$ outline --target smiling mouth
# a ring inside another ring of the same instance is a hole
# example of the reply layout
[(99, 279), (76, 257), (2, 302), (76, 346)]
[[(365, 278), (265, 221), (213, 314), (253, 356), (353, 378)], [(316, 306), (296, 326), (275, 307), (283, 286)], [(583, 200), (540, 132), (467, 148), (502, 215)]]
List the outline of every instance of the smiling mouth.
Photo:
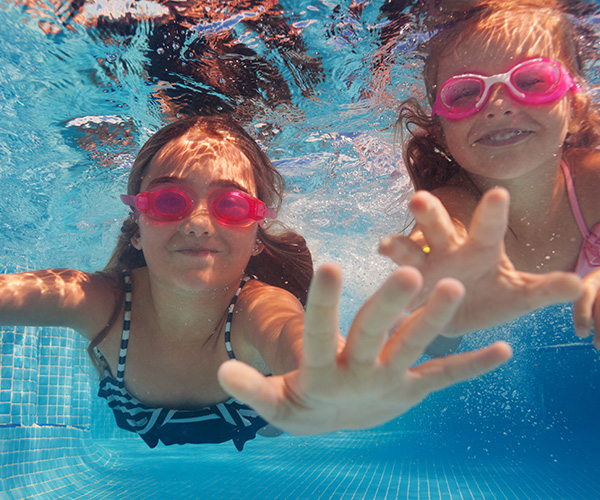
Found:
[(475, 141), (475, 144), (494, 146), (507, 145), (513, 144), (519, 142), (534, 133), (534, 132), (528, 130), (514, 129), (509, 129), (507, 130), (498, 130), (487, 134)]

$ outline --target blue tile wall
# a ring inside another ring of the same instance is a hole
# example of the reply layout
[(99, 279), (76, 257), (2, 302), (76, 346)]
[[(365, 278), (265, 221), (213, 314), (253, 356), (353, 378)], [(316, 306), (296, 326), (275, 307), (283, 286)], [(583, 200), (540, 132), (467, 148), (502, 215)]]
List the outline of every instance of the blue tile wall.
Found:
[[(72, 472), (89, 470), (90, 463), (106, 463), (106, 452), (94, 445), (92, 438), (92, 401), (99, 399), (95, 396), (97, 375), (88, 358), (86, 350), (87, 342), (74, 331), (64, 328), (0, 327), (0, 496), (8, 494), (10, 498), (23, 498), (27, 489), (37, 494), (57, 487), (61, 480), (67, 481)], [(116, 427), (110, 414), (103, 413), (95, 427), (97, 437), (113, 437), (110, 430)], [(27, 267), (15, 267), (10, 272), (26, 271)]]
[[(109, 462), (110, 454), (94, 444), (94, 439), (133, 438), (137, 436), (118, 429), (108, 406), (96, 396), (98, 375), (87, 355), (87, 341), (69, 328), (0, 327), (0, 498), (37, 498), (45, 492), (52, 498), (55, 492), (69, 484), (69, 478), (75, 474), (82, 478), (98, 472), (97, 468)], [(21, 272), (29, 269), (19, 266), (8, 271)]]
[(0, 378), (2, 382), (0, 386), (0, 426), (27, 426), (36, 423), (38, 371), (38, 336), (35, 329), (26, 329), (22, 327), (11, 327), (0, 329), (0, 343), (2, 347), (2, 353), (0, 359)]
[(73, 330), (62, 328), (41, 328), (5, 327), (0, 329), (0, 343), (2, 347), (0, 362), (0, 427), (37, 425), (44, 426), (72, 426), (86, 429), (90, 429), (91, 401), (90, 383), (93, 369), (88, 361), (84, 350), (85, 344)]
[[(90, 484), (90, 476), (104, 474), (104, 467), (109, 466), (115, 461), (110, 454), (93, 443), (88, 430), (66, 427), (41, 427), (36, 425), (29, 427), (18, 427), (2, 428), (2, 439), (0, 439), (0, 458), (2, 462), (0, 469), (0, 499), (50, 499), (63, 497), (57, 493), (61, 488), (74, 487), (76, 491)], [(82, 481), (80, 486), (74, 484), (76, 480)], [(77, 498), (71, 494), (69, 498)]]
[(63, 328), (2, 327), (0, 331), (0, 455), (0, 479), (2, 483), (0, 491), (7, 491), (10, 486), (23, 481), (32, 481), (36, 474), (55, 470), (65, 458), (76, 458), (86, 448), (86, 455), (91, 442), (91, 385), (93, 369), (86, 358), (85, 343), (73, 330)]

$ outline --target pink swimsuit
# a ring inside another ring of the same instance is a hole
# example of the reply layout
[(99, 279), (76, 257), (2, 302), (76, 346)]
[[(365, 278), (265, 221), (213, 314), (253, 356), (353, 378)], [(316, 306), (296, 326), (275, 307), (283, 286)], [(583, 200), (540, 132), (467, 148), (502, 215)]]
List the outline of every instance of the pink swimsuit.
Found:
[(586, 275), (600, 267), (600, 222), (595, 225), (591, 232), (588, 228), (583, 217), (576, 195), (572, 178), (568, 167), (563, 160), (561, 164), (572, 212), (577, 222), (580, 231), (584, 240), (574, 272), (581, 277), (585, 277)]

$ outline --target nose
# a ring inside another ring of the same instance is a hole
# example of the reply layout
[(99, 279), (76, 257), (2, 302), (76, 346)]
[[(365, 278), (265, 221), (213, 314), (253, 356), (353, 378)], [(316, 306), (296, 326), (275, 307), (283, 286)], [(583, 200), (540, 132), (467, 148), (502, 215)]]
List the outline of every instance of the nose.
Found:
[(205, 206), (200, 205), (186, 218), (182, 222), (181, 227), (184, 232), (189, 235), (210, 235), (215, 233), (215, 223), (209, 213)]
[(489, 90), (488, 98), (483, 110), (487, 119), (491, 119), (502, 116), (508, 116), (514, 114), (515, 110), (515, 102), (506, 86), (502, 83), (495, 83)]

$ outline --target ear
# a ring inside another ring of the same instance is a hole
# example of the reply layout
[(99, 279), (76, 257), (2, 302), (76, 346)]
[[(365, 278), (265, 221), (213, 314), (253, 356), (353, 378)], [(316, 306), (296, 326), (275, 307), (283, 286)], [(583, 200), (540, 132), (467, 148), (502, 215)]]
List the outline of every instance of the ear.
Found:
[(252, 252), (252, 256), (256, 256), (260, 254), (264, 249), (264, 242), (263, 244), (260, 238), (257, 238)]
[(135, 234), (130, 240), (131, 243), (134, 248), (141, 251), (143, 247), (142, 244), (141, 235), (139, 231), (139, 229)]

